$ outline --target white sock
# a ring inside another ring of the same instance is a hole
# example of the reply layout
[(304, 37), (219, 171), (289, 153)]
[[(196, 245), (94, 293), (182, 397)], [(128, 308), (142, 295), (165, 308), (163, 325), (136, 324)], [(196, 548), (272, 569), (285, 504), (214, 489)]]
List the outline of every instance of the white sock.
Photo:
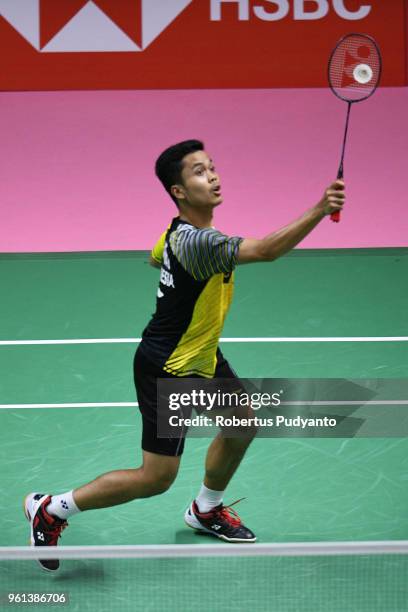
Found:
[(48, 513), (62, 519), (66, 520), (71, 516), (81, 511), (76, 505), (73, 496), (73, 489), (72, 491), (59, 495), (55, 495), (51, 497), (51, 502), (47, 505), (46, 509)]
[(220, 491), (212, 490), (208, 488), (203, 484), (195, 501), (196, 501), (199, 511), (203, 513), (209, 511), (215, 507), (222, 503), (224, 491)]

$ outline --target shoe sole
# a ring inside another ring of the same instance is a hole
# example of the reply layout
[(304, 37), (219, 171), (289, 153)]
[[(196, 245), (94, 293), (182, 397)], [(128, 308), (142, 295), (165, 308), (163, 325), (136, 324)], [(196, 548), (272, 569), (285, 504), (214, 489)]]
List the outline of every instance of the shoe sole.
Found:
[[(229, 538), (226, 536), (212, 531), (202, 526), (192, 512), (190, 506), (186, 511), (184, 517), (184, 521), (187, 526), (196, 531), (203, 533), (207, 533), (211, 535), (229, 543), (252, 543), (256, 542), (256, 537), (251, 539), (235, 538)], [(197, 525), (192, 524), (188, 522), (188, 518), (189, 519), (197, 523)]]
[[(26, 519), (30, 522), (30, 538), (29, 542), (30, 546), (35, 547), (35, 543), (33, 533), (33, 525), (31, 515), (29, 511), (29, 505), (35, 495), (40, 494), (35, 492), (27, 495), (24, 500), (23, 504), (23, 508)], [(43, 565), (39, 559), (36, 559), (37, 563), (38, 563), (42, 570), (48, 573), (55, 573), (59, 568), (53, 570), (48, 568)], [(49, 496), (45, 495), (38, 500), (38, 504), (43, 503), (41, 502)]]

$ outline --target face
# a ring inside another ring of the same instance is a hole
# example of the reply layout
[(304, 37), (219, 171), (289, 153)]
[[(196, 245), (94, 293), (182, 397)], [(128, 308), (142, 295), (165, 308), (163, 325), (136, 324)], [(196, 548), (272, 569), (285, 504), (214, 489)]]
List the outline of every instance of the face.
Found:
[(182, 183), (171, 188), (174, 194), (182, 203), (197, 207), (215, 207), (222, 203), (220, 182), (213, 163), (205, 151), (199, 151), (186, 155), (183, 160), (183, 168), (181, 173)]

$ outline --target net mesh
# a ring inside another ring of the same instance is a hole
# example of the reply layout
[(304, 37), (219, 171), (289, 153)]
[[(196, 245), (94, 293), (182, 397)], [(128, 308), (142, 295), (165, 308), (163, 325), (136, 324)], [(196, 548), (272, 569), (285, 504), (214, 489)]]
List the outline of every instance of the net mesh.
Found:
[[(84, 548), (84, 559), (64, 559), (59, 573), (51, 576), (41, 571), (33, 560), (0, 560), (1, 605), (5, 605), (7, 593), (65, 593), (68, 604), (65, 609), (72, 611), (110, 611), (114, 609), (124, 612), (136, 610), (162, 612), (197, 612), (213, 610), (233, 611), (316, 612), (406, 612), (408, 597), (408, 554), (364, 554), (301, 556), (274, 556), (262, 554), (250, 557), (243, 555), (225, 557), (209, 556), (201, 557), (198, 544), (196, 556), (189, 558), (127, 558), (89, 559)], [(40, 605), (34, 609), (50, 609)]]
[(354, 102), (364, 100), (374, 93), (381, 77), (381, 56), (375, 41), (368, 36), (357, 34), (352, 34), (343, 38), (336, 47), (330, 59), (329, 66), (329, 83), (335, 94), (343, 100)]

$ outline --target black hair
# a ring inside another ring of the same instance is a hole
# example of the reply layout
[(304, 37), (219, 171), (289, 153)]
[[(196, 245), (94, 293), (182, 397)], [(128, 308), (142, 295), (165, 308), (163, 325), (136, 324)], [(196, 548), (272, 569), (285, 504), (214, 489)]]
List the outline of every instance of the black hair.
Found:
[(155, 167), (156, 175), (161, 182), (165, 189), (178, 207), (178, 202), (171, 192), (171, 186), (182, 183), (181, 172), (183, 168), (182, 161), (185, 156), (191, 153), (204, 150), (204, 143), (198, 140), (186, 140), (171, 146), (161, 153), (156, 162)]

